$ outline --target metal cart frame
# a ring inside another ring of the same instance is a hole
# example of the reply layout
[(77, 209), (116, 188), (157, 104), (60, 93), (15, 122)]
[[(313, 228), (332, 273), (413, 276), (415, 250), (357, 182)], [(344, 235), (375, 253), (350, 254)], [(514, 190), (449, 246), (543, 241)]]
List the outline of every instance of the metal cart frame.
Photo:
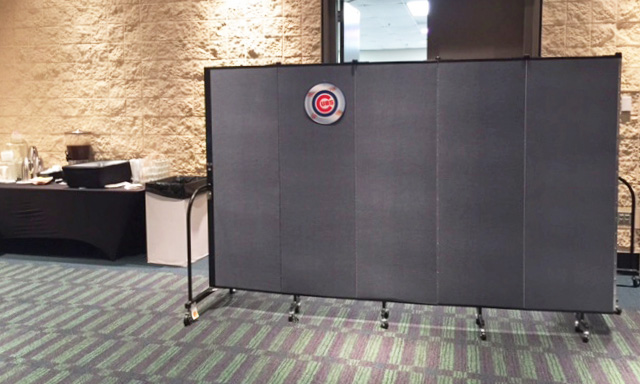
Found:
[(630, 245), (629, 252), (617, 252), (617, 273), (623, 275), (628, 275), (632, 276), (633, 287), (640, 287), (640, 254), (635, 252), (635, 232), (636, 224), (635, 226), (636, 210), (636, 196), (631, 184), (621, 177), (618, 177), (619, 181), (624, 184), (630, 193), (632, 206), (631, 208), (630, 231)]

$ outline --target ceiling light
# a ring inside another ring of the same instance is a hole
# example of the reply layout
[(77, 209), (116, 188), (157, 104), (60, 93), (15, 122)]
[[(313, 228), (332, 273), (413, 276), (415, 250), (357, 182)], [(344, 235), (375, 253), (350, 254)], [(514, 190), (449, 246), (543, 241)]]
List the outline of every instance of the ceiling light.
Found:
[(414, 17), (424, 17), (428, 16), (429, 12), (429, 2), (427, 1), (409, 1), (408, 3), (407, 1), (407, 6)]

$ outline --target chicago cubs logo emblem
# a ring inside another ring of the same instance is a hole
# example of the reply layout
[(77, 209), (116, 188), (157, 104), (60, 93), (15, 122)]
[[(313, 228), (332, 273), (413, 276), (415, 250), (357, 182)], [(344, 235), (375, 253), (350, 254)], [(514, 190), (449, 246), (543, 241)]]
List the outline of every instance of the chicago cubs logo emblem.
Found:
[(326, 125), (335, 123), (343, 116), (346, 105), (344, 96), (340, 89), (334, 85), (329, 83), (322, 83), (314, 86), (308, 91), (305, 100), (305, 110), (310, 119), (319, 124)]

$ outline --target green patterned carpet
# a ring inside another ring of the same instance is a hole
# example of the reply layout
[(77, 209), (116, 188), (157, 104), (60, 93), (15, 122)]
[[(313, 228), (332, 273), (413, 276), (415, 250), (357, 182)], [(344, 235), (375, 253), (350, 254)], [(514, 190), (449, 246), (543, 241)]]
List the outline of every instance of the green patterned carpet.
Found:
[[(226, 291), (219, 291), (208, 301), (217, 304), (188, 329), (183, 326), (186, 278), (173, 273), (118, 266), (101, 268), (73, 265), (0, 259), (0, 383), (337, 383), (640, 383), (640, 311), (626, 311), (621, 315), (588, 315), (593, 328), (591, 342), (585, 345), (573, 331), (572, 314), (491, 310), (485, 310), (489, 340), (482, 342), (477, 337), (473, 309), (390, 304), (390, 328), (384, 331), (378, 326), (379, 303), (303, 297), (300, 323), (289, 323), (286, 318), (291, 297), (241, 291), (230, 297)], [(197, 279), (199, 289), (206, 287), (206, 279), (200, 275)]]

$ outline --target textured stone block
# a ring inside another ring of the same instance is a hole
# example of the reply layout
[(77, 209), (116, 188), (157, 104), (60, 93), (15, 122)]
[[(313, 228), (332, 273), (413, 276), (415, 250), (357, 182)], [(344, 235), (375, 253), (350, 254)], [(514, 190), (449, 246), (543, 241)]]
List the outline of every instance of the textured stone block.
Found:
[(64, 154), (65, 148), (63, 135), (43, 135), (23, 134), (25, 141), (29, 144), (37, 147), (39, 151), (41, 150), (45, 152), (58, 152)]
[(304, 1), (301, 1), (302, 5), (302, 9), (301, 11), (303, 15), (320, 15), (322, 11), (322, 4), (321, 0), (308, 0)]
[(616, 24), (593, 24), (591, 27), (591, 47), (596, 47), (615, 46), (616, 42)]
[(304, 1), (294, 0), (283, 0), (283, 15), (286, 17), (300, 17), (302, 14), (303, 5)]
[(609, 46), (597, 47), (592, 47), (590, 51), (592, 56), (605, 56), (612, 55), (616, 54), (619, 50), (615, 45), (607, 45)]
[(161, 98), (159, 97), (176, 99), (185, 98), (200, 98), (204, 99), (204, 88), (199, 82), (187, 80), (155, 80), (151, 81), (144, 81), (142, 87), (142, 97), (149, 98)]
[(144, 138), (145, 150), (148, 151), (165, 154), (190, 152), (197, 153), (204, 153), (206, 146), (206, 137), (198, 137), (182, 135), (158, 135), (154, 136), (146, 135)]
[(543, 26), (541, 31), (542, 39), (542, 50), (552, 50), (556, 51), (565, 47), (566, 27), (564, 26), (548, 25), (550, 26)]
[(301, 21), (302, 35), (316, 35), (321, 32), (322, 25), (321, 20), (316, 17), (312, 15), (303, 15)]
[(286, 17), (281, 20), (283, 20), (284, 36), (300, 36), (304, 27), (304, 23), (301, 23), (302, 17)]
[(300, 57), (302, 54), (301, 37), (293, 36), (286, 36), (284, 39), (284, 45), (283, 49), (284, 57)]
[(6, 29), (9, 31), (14, 28), (15, 28), (15, 21), (14, 23), (15, 15), (13, 11), (14, 10), (7, 9), (5, 10), (0, 10), (0, 33), (2, 33), (2, 29)]
[(19, 128), (22, 124), (20, 118), (16, 117), (4, 116), (5, 117), (0, 117), (0, 143), (4, 143), (7, 141), (2, 141), (1, 139), (4, 135), (11, 134), (15, 130), (19, 130)]
[(635, 0), (618, 0), (618, 22), (640, 22), (640, 3)]
[(105, 154), (111, 154), (110, 158), (114, 159), (123, 158), (125, 153), (142, 153), (143, 147), (143, 136), (119, 135), (109, 135), (107, 136), (99, 136), (94, 139), (94, 144), (93, 146), (96, 151)]
[(564, 51), (563, 56), (570, 57), (586, 57), (591, 55), (591, 49), (587, 47), (566, 47)]
[(137, 61), (132, 61), (126, 60), (122, 62), (118, 62), (110, 63), (106, 66), (106, 78), (110, 80), (141, 80), (143, 77), (142, 72), (141, 63)]
[(637, 120), (633, 121), (629, 119), (629, 120), (622, 119), (619, 128), (619, 140), (640, 140), (640, 131)]
[(279, 1), (247, 1), (242, 0), (238, 1), (217, 3), (227, 8), (226, 9), (226, 19), (247, 19), (257, 17), (268, 17), (273, 18), (282, 16), (282, 3)]
[(322, 61), (321, 57), (317, 56), (306, 56), (302, 57), (300, 64), (318, 64), (322, 62)]
[(594, 0), (592, 4), (592, 12), (591, 19), (593, 23), (612, 23), (616, 22), (617, 0)]
[[(201, 60), (175, 61), (170, 60), (146, 61), (139, 63), (138, 69), (139, 67), (142, 78), (147, 79), (188, 79), (203, 82), (204, 77), (204, 68), (211, 65), (209, 61)], [(202, 82), (201, 86), (204, 87)]]
[(206, 158), (204, 154), (199, 154), (188, 152), (190, 153), (175, 153), (165, 156), (170, 159), (172, 163), (172, 169), (177, 174), (190, 175), (205, 174)]
[(197, 98), (187, 99), (151, 98), (143, 98), (144, 111), (144, 115), (155, 116), (168, 116), (173, 117), (190, 116), (204, 116), (204, 100)]
[(617, 46), (640, 46), (640, 23), (618, 23)]
[(567, 18), (567, 2), (551, 2), (547, 3), (545, 2), (543, 7), (542, 14), (542, 25), (546, 26), (551, 25), (557, 26), (566, 24)]
[(588, 49), (590, 46), (590, 24), (578, 24), (574, 25), (566, 25), (566, 35), (565, 44), (567, 48), (581, 48)]
[(617, 50), (622, 53), (623, 62), (623, 66), (627, 66), (640, 65), (640, 46), (636, 47), (618, 47)]
[(132, 117), (116, 116), (107, 123), (107, 127), (109, 128), (109, 134), (114, 135), (142, 136), (143, 130), (143, 119), (139, 117)]
[(592, 5), (590, 1), (586, 2), (567, 2), (567, 24), (587, 24), (591, 22), (591, 17)]
[(153, 136), (158, 135), (188, 135), (202, 137), (206, 136), (206, 125), (204, 117), (145, 117), (143, 127), (145, 135)]
[(179, 1), (165, 4), (163, 3), (149, 3), (141, 5), (140, 10), (140, 21), (143, 23), (155, 23), (161, 21), (203, 21), (209, 18), (209, 8), (205, 2)]
[(124, 115), (130, 117), (136, 117), (136, 116), (140, 117), (145, 115), (145, 105), (143, 99), (140, 97), (133, 98), (125, 98), (125, 110)]
[(623, 67), (622, 74), (621, 83), (621, 87), (622, 91), (636, 92), (640, 91), (640, 67), (625, 66), (627, 67)]

